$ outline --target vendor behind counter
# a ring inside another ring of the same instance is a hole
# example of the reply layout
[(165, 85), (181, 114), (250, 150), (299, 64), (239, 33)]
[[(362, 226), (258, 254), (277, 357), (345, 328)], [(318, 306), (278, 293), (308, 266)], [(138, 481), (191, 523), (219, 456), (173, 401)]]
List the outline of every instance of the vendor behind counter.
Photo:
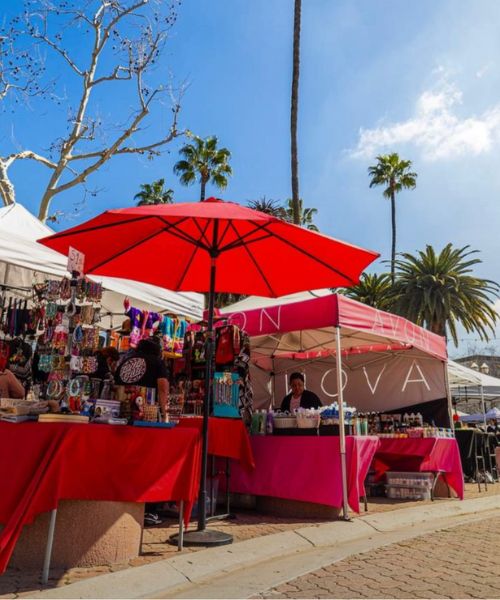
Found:
[(299, 408), (303, 408), (307, 409), (312, 408), (320, 408), (322, 405), (321, 401), (317, 395), (313, 392), (305, 389), (305, 379), (303, 374), (299, 372), (295, 372), (290, 375), (290, 386), (292, 391), (287, 395), (284, 398), (281, 405), (281, 411), (293, 412), (295, 410)]

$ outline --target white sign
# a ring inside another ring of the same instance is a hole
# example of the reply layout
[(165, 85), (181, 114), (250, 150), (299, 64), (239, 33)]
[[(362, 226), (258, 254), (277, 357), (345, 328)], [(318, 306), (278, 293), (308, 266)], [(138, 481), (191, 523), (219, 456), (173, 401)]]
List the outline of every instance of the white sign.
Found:
[(84, 264), (85, 255), (74, 248), (70, 246), (68, 253), (68, 257), (67, 268), (70, 273), (77, 272), (80, 274), (83, 274)]

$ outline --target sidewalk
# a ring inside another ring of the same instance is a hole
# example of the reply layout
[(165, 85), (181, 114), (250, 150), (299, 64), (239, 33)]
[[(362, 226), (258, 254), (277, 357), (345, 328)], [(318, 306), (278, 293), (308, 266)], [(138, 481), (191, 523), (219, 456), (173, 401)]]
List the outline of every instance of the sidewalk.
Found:
[[(238, 513), (236, 521), (219, 522), (210, 526), (234, 535), (235, 544), (221, 548), (208, 549), (187, 548), (179, 554), (175, 547), (165, 543), (169, 535), (175, 531), (175, 524), (168, 527), (159, 526), (145, 530), (142, 556), (124, 565), (107, 566), (90, 569), (74, 569), (64, 572), (53, 571), (49, 583), (52, 589), (41, 593), (39, 597), (150, 597), (161, 592), (164, 596), (173, 588), (216, 576), (218, 572), (226, 572), (293, 553), (307, 552), (314, 548), (331, 546), (333, 539), (337, 545), (365, 538), (373, 538), (375, 533), (387, 533), (409, 530), (417, 525), (420, 531), (423, 522), (432, 523), (435, 530), (443, 519), (457, 519), (479, 512), (500, 508), (500, 485), (491, 485), (487, 493), (478, 494), (476, 485), (467, 484), (466, 501), (439, 499), (435, 502), (397, 502), (384, 499), (371, 499), (368, 512), (355, 517), (351, 523), (285, 519), (252, 513)], [(24, 573), (11, 569), (0, 580), (0, 598), (31, 597), (40, 589), (39, 579), (40, 573)], [(195, 559), (192, 555), (193, 551), (199, 553)], [(264, 545), (261, 538), (267, 536)]]

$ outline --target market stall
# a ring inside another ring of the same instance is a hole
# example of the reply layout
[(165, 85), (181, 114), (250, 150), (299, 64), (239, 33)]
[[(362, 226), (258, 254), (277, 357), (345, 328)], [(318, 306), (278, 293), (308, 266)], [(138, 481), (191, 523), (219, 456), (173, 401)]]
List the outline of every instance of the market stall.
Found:
[[(222, 532), (208, 531), (206, 527), (206, 486), (208, 443), (208, 418), (214, 399), (220, 391), (223, 397), (230, 391), (232, 375), (219, 377), (213, 373), (214, 302), (217, 292), (256, 293), (276, 297), (302, 290), (309, 285), (316, 287), (351, 286), (357, 284), (361, 272), (377, 257), (377, 253), (294, 226), (270, 215), (215, 198), (207, 198), (203, 202), (109, 210), (83, 224), (42, 240), (43, 244), (66, 255), (72, 247), (85, 255), (85, 273), (109, 276), (122, 276), (134, 269), (134, 279), (178, 290), (208, 291), (208, 310), (206, 347), (205, 392), (203, 403), (203, 443), (200, 488), (198, 532), (189, 532), (189, 544), (220, 545), (232, 542), (232, 537)], [(167, 269), (157, 270), (158, 257), (176, 256)]]
[(3, 487), (0, 496), (0, 522), (5, 525), (0, 533), (0, 573), (4, 572), (23, 526), (34, 521), (37, 515), (57, 508), (59, 501), (65, 499), (142, 503), (168, 500), (185, 502), (184, 519), (188, 522), (193, 503), (197, 496), (200, 467), (200, 434), (192, 428), (178, 428), (163, 430), (102, 425), (88, 426), (66, 423), (22, 423), (18, 424), (0, 423), (0, 476), (10, 484)]
[[(446, 379), (446, 340), (399, 317), (356, 302), (340, 295), (330, 295), (297, 302), (278, 303), (260, 308), (239, 311), (231, 307), (221, 311), (231, 322), (247, 329), (252, 341), (252, 377), (254, 384), (254, 406), (265, 410), (277, 409), (288, 390), (288, 375), (296, 370), (304, 373), (307, 389), (318, 395), (324, 405), (337, 404), (340, 457), (343, 482), (343, 508), (346, 516), (349, 493), (347, 475), (350, 470), (347, 459), (347, 447), (343, 449), (345, 401), (356, 408), (365, 433), (376, 432), (382, 438), (397, 438), (411, 450), (413, 436), (437, 438), (451, 436), (451, 405)], [(450, 452), (456, 445), (455, 440), (449, 440)]]
[[(342, 493), (340, 461), (335, 459), (340, 454), (339, 436), (316, 437), (310, 436), (290, 437), (269, 436), (252, 436), (251, 444), (256, 466), (254, 471), (243, 470), (237, 463), (232, 468), (231, 487), (233, 493), (248, 494), (309, 502), (337, 508), (342, 506)], [(364, 496), (364, 482), (379, 442), (377, 438), (372, 436), (347, 436), (346, 441), (348, 503), (352, 510), (359, 513), (359, 498)]]

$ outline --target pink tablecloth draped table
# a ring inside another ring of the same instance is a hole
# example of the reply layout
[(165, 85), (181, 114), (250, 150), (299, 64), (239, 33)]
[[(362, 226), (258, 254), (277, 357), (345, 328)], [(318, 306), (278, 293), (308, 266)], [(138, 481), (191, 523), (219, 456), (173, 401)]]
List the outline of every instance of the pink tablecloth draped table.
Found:
[(456, 492), (459, 498), (463, 500), (464, 488), (464, 482), (459, 448), (456, 440), (449, 438), (399, 438), (397, 439), (381, 439), (373, 461), (373, 466), (379, 479), (387, 470), (419, 472), (440, 472), (449, 486)]
[[(232, 492), (281, 498), (316, 503), (340, 508), (342, 504), (342, 492), (339, 437), (332, 436), (252, 436), (251, 443), (256, 467), (254, 471), (246, 470), (236, 463), (233, 464), (230, 486)], [(348, 489), (348, 503), (352, 510), (359, 512), (359, 499), (364, 493), (364, 481), (379, 442), (378, 438), (369, 436), (359, 437), (347, 436), (346, 447)]]

